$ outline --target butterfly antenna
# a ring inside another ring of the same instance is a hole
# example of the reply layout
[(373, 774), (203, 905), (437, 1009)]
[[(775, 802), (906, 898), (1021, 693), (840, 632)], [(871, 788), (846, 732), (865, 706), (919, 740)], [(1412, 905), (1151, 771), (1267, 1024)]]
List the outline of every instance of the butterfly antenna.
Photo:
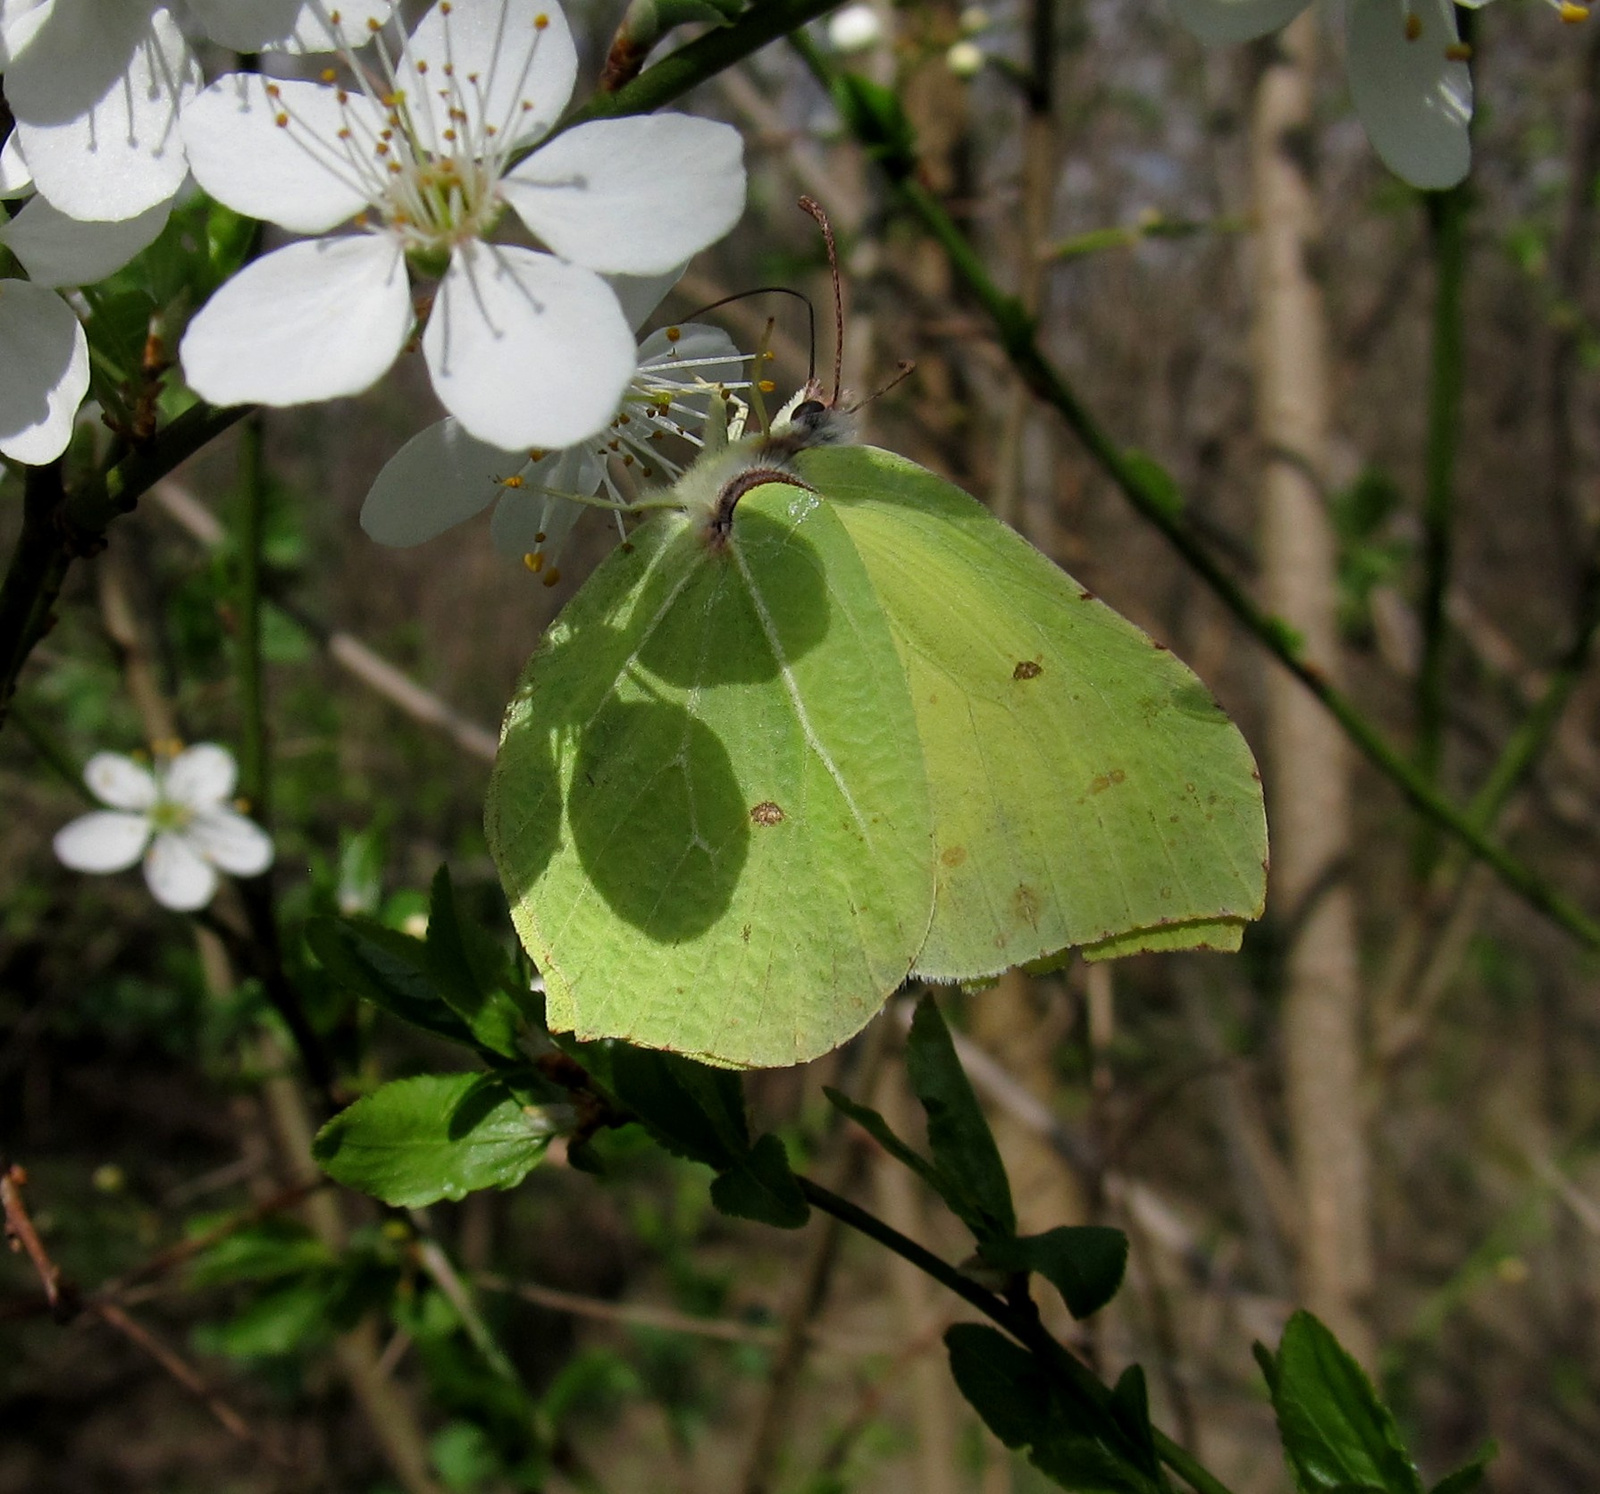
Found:
[(823, 234), (833, 285), (836, 336), (832, 398), (829, 402), (830, 406), (836, 406), (841, 395), (844, 324), (842, 285), (833, 233), (827, 215), (819, 203), (809, 196), (801, 196), (798, 205), (817, 221)]
[(732, 293), (699, 308), (683, 320), (694, 321), (705, 315), (722, 307), (746, 299), (767, 294), (780, 294), (792, 297), (801, 302), (806, 308), (808, 317), (808, 379), (814, 380), (817, 342), (815, 308), (809, 297), (791, 287), (782, 285), (769, 285)]
[(846, 413), (852, 414), (888, 393), (909, 377), (916, 367), (914, 361), (902, 360), (897, 365), (897, 371), (893, 378), (870, 395), (851, 406)]

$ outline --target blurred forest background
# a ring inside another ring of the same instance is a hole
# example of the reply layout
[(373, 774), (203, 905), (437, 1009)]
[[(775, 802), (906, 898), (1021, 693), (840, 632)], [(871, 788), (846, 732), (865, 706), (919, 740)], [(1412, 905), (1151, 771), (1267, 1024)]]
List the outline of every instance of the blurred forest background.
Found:
[[(81, 809), (76, 772), (93, 750), (128, 750), (159, 732), (237, 743), (232, 647), (240, 474), (255, 458), (248, 430), (223, 440), (154, 492), (73, 577), (58, 626), (32, 660), (0, 748), (0, 1129), (50, 1253), (84, 1292), (113, 1282), (122, 1331), (101, 1315), (53, 1324), (25, 1256), (0, 1264), (0, 1492), (551, 1489), (996, 1494), (1047, 1487), (982, 1429), (949, 1380), (939, 1334), (966, 1309), (820, 1216), (797, 1235), (727, 1221), (708, 1207), (705, 1170), (612, 1137), (604, 1179), (564, 1167), (559, 1146), (521, 1187), (394, 1218), (360, 1197), (309, 1188), (308, 1132), (326, 1117), (255, 982), (237, 983), (211, 936), (153, 905), (137, 875), (85, 880), (54, 862), (50, 836)], [(745, 132), (753, 193), (741, 229), (690, 267), (662, 319), (758, 284), (788, 284), (830, 304), (822, 247), (796, 196), (818, 198), (839, 232), (846, 284), (845, 379), (869, 393), (910, 358), (915, 374), (863, 411), (867, 437), (952, 477), (1193, 666), (1244, 728), (1265, 774), (1274, 835), (1274, 895), (1240, 955), (1147, 956), (944, 998), (1000, 1137), (1027, 1229), (1103, 1220), (1132, 1236), (1129, 1286), (1087, 1325), (1054, 1324), (1107, 1372), (1147, 1365), (1158, 1421), (1242, 1494), (1288, 1487), (1249, 1343), (1275, 1340), (1294, 1305), (1313, 1305), (1371, 1367), (1432, 1474), (1497, 1438), (1497, 1491), (1600, 1489), (1600, 975), (1592, 955), (1419, 821), (1024, 387), (938, 245), (901, 211), (798, 55), (777, 43), (690, 99)], [(993, 276), (1039, 311), (1042, 342), (1112, 433), (1168, 469), (1210, 554), (1303, 635), (1314, 658), (1461, 803), (1471, 798), (1550, 683), (1577, 688), (1495, 823), (1526, 862), (1580, 905), (1600, 909), (1597, 692), (1582, 676), (1600, 504), (1600, 297), (1592, 267), (1600, 152), (1600, 21), (1569, 27), (1533, 0), (1503, 0), (1477, 14), (1475, 162), (1467, 190), (1429, 201), (1383, 170), (1348, 107), (1335, 7), (1319, 8), (1278, 43), (1205, 52), (1159, 6), (1088, 0), (999, 0), (982, 11), (935, 3), (879, 6), (880, 40), (832, 60), (897, 87), (918, 130), (921, 179), (980, 246)], [(490, 552), (485, 518), (410, 552), (376, 548), (355, 521), (371, 477), (430, 411), (422, 370), (405, 366), (367, 400), (267, 415), (271, 798), (282, 922), (342, 1095), (453, 1058), (322, 980), (295, 932), (309, 912), (364, 910), (414, 929), (442, 861), (475, 918), (511, 938), (480, 820), (498, 716), (541, 630), (611, 540), (589, 519), (552, 588)], [(842, 1077), (907, 1126), (895, 1006), (850, 1047), (803, 1069), (752, 1076), (753, 1105), (810, 1167), (953, 1260), (971, 1248), (957, 1225), (819, 1095)], [(1453, 455), (1431, 361), (1439, 260), (1465, 254), (1461, 421)], [(714, 314), (749, 349), (776, 314), (774, 377), (785, 394), (806, 376), (804, 316), (751, 299)], [(537, 1403), (550, 1467), (519, 1453), (507, 1368)], [(592, 79), (620, 7), (569, 7)], [(213, 1249), (180, 1246), (245, 1209), (260, 1217)], [(20, 482), (0, 486), (0, 533), (14, 533)], [(487, 1325), (511, 1364), (480, 1351)]]

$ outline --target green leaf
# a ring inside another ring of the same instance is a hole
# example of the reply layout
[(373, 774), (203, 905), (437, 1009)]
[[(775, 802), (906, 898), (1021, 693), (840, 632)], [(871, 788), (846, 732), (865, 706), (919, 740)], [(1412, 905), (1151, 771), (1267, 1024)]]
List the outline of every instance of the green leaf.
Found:
[(1160, 1473), (1148, 1461), (1145, 1437), (1130, 1435), (1118, 1418), (1134, 1413), (1138, 1386), (1120, 1387), (1105, 1409), (1085, 1403), (1049, 1377), (1032, 1354), (994, 1329), (977, 1324), (957, 1324), (944, 1334), (953, 1376), (961, 1392), (1006, 1447), (1026, 1450), (1032, 1463), (1061, 1487), (1087, 1494), (1161, 1494)]
[(193, 1261), (189, 1269), (190, 1282), (199, 1287), (238, 1281), (264, 1281), (321, 1270), (337, 1264), (335, 1254), (298, 1221), (275, 1217), (234, 1232), (208, 1248)]
[(1468, 1494), (1480, 1487), (1485, 1477), (1488, 1464), (1497, 1455), (1498, 1445), (1491, 1440), (1484, 1444), (1469, 1462), (1439, 1481), (1431, 1490), (1429, 1494)]
[(1121, 1285), (1128, 1254), (1128, 1238), (1119, 1230), (1101, 1226), (1062, 1226), (1038, 1235), (998, 1241), (983, 1246), (984, 1259), (1003, 1270), (1036, 1272), (1057, 1287), (1074, 1318), (1083, 1319), (1110, 1301)]
[(937, 1168), (897, 1136), (879, 1112), (852, 1099), (830, 1086), (824, 1086), (824, 1094), (833, 1105), (859, 1125), (893, 1157), (918, 1174), (943, 1197), (947, 1181)]
[(1422, 1494), (1423, 1484), (1402, 1443), (1392, 1415), (1382, 1403), (1364, 1371), (1322, 1323), (1308, 1312), (1295, 1312), (1286, 1327), (1276, 1358), (1277, 1381), (1272, 1396), (1285, 1451), (1302, 1494), (1335, 1494), (1342, 1490), (1375, 1490), (1387, 1494)]
[(744, 1088), (736, 1074), (669, 1053), (618, 1043), (611, 1050), (607, 1085), (622, 1108), (633, 1112), (645, 1129), (672, 1154), (721, 1170), (734, 1164), (750, 1149), (750, 1131), (744, 1115)]
[(862, 564), (831, 507), (800, 487), (770, 484), (744, 495), (727, 541), (713, 540), (704, 521), (670, 513), (644, 524), (601, 566), (545, 635), (509, 708), (487, 803), (487, 832), (522, 940), (546, 980), (548, 1024), (587, 1039), (607, 1036), (738, 1066), (795, 1064), (836, 1046), (861, 1028), (907, 975), (930, 921), (933, 892), (930, 813), (915, 750), (916, 723), (893, 641)]
[(795, 466), (836, 508), (871, 576), (910, 681), (934, 817), (938, 884), (933, 925), (915, 967), (928, 980), (970, 981), (1077, 946), (1102, 946), (1107, 953), (1236, 943), (1238, 925), (1259, 915), (1264, 900), (1266, 839), (1260, 784), (1247, 746), (1204, 687), (1171, 653), (1103, 605), (965, 493), (902, 458), (869, 448), (833, 447), (802, 452)]
[(391, 1082), (345, 1109), (322, 1128), (313, 1144), (313, 1156), (333, 1179), (398, 1207), (420, 1207), (443, 1198), (458, 1200), (476, 1189), (513, 1187), (539, 1162), (558, 1127), (550, 1112), (521, 1104), (503, 1084), (487, 1075), (461, 1074), (420, 1076)]
[(943, 1018), (933, 997), (924, 996), (917, 1004), (908, 1039), (906, 1069), (911, 1088), (926, 1112), (929, 1146), (945, 1185), (940, 1189), (954, 1212), (966, 1223), (980, 1243), (1015, 1236), (1016, 1217), (1008, 1179), (995, 1140), (957, 1054)]
[(332, 1273), (295, 1278), (264, 1291), (232, 1317), (220, 1323), (206, 1325), (196, 1334), (197, 1346), (206, 1352), (242, 1359), (279, 1357), (293, 1352), (302, 1345), (326, 1339), (328, 1332), (328, 1310), (340, 1291), (340, 1283)]
[(482, 931), (463, 925), (458, 917), (448, 866), (440, 865), (431, 888), (426, 950), (442, 999), (463, 1019), (479, 1047), (505, 1058), (519, 1058), (518, 1036), (527, 1023), (503, 985), (507, 973), (502, 953)]
[(465, 1046), (476, 1046), (474, 1035), (445, 1000), (433, 970), (426, 945), (422, 941), (364, 918), (342, 919), (323, 917), (309, 920), (304, 934), (311, 951), (335, 978), (372, 1003), (411, 1024)]
[(713, 1180), (710, 1192), (712, 1203), (721, 1213), (789, 1229), (799, 1228), (809, 1220), (810, 1210), (789, 1164), (786, 1151), (780, 1139), (770, 1133), (760, 1137), (747, 1155)]

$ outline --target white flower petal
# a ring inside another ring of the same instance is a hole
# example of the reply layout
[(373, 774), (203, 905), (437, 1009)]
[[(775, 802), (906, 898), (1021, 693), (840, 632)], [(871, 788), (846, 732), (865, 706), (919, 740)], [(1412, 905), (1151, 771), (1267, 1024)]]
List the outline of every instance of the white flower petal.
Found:
[(49, 462), (65, 450), (89, 381), (87, 340), (75, 315), (57, 293), (22, 281), (0, 280), (0, 453), (20, 463), (36, 465)]
[(381, 470), (361, 509), (360, 525), (372, 539), (387, 546), (406, 547), (422, 543), (481, 512), (502, 490), (498, 483), (520, 471), (527, 461), (526, 453), (506, 451), (474, 439), (451, 416), (428, 427), (407, 442)]
[(220, 804), (232, 795), (237, 779), (237, 767), (234, 757), (226, 748), (214, 743), (202, 742), (186, 748), (173, 758), (165, 771), (162, 786), (165, 799), (192, 809), (204, 809)]
[(208, 861), (222, 870), (236, 876), (257, 876), (272, 864), (274, 850), (271, 838), (252, 820), (227, 810), (213, 809), (198, 813), (183, 832), (183, 838)]
[(166, 224), (172, 204), (164, 201), (134, 217), (110, 222), (88, 222), (68, 216), (43, 197), (34, 197), (11, 222), (0, 226), (0, 240), (16, 254), (35, 286), (60, 287), (92, 284), (115, 272), (154, 242)]
[(605, 277), (615, 294), (631, 328), (636, 331), (661, 303), (681, 278), (687, 263), (682, 263), (658, 274), (646, 276), (622, 275), (609, 275)]
[(131, 758), (119, 753), (101, 752), (91, 757), (84, 769), (84, 781), (99, 800), (115, 809), (131, 811), (143, 811), (152, 808), (160, 796), (155, 777), (145, 768)]
[(491, 542), (497, 553), (518, 559), (541, 548), (557, 554), (567, 534), (585, 511), (582, 505), (561, 495), (593, 496), (601, 483), (601, 462), (585, 448), (575, 447), (547, 456), (527, 469), (524, 488), (504, 492), (491, 520)]
[(541, 147), (503, 178), (500, 192), (532, 231), (559, 256), (601, 272), (647, 275), (665, 271), (726, 234), (743, 211), (746, 185), (740, 134), (729, 125), (679, 114), (593, 121), (573, 128)]
[[(379, 110), (365, 97), (352, 93), (341, 106), (336, 90), (314, 82), (288, 79), (275, 81), (277, 101), (266, 95), (267, 81), (255, 74), (233, 73), (216, 80), (185, 108), (180, 124), (192, 172), (204, 190), (234, 210), (302, 233), (321, 233), (361, 212), (375, 191), (370, 174), (363, 178), (350, 163), (351, 145), (341, 140), (338, 132), (348, 125), (355, 140), (372, 141), (385, 126)], [(288, 116), (287, 126), (275, 123), (280, 114)]]
[(1173, 14), (1182, 25), (1202, 41), (1209, 44), (1237, 43), (1265, 35), (1284, 26), (1305, 8), (1310, 0), (1171, 0)]
[(368, 388), (390, 367), (404, 343), (414, 318), (401, 248), (387, 236), (359, 235), (291, 244), (256, 261), (225, 283), (191, 322), (179, 348), (186, 379), (202, 397), (219, 406), (253, 403), (281, 406), (356, 394)]
[[(1347, 67), (1353, 100), (1371, 143), (1388, 166), (1409, 183), (1428, 190), (1452, 187), (1466, 175), (1471, 161), (1468, 128), (1472, 112), (1471, 78), (1465, 62), (1450, 60), (1445, 51), (1459, 41), (1452, 0), (1351, 0), (1348, 21)], [(1407, 12), (1421, 23), (1415, 38), (1407, 35)]]
[(111, 811), (97, 811), (73, 820), (55, 835), (53, 845), (57, 858), (70, 869), (94, 873), (111, 873), (132, 866), (143, 852), (151, 834), (150, 822), (144, 815)]
[(456, 251), (439, 288), (422, 343), (436, 393), (472, 436), (509, 451), (525, 447), (565, 447), (588, 437), (610, 423), (635, 366), (635, 343), (612, 290), (596, 274), (531, 250), (469, 242)]
[(55, 6), (57, 0), (0, 0), (0, 70), (8, 69), (19, 59), (39, 33)]
[[(546, 0), (480, 0), (467, 4), (433, 5), (413, 31), (399, 69), (400, 82), (413, 106), (412, 119), (424, 149), (439, 149), (441, 131), (454, 128), (465, 139), (480, 140), (487, 125), (493, 127), (499, 149), (539, 138), (553, 127), (571, 95), (577, 72), (576, 50), (561, 7)], [(459, 81), (477, 77), (477, 85), (452, 91), (449, 100), (439, 96), (448, 66)], [(423, 78), (416, 72), (417, 63), (426, 63)], [(462, 111), (452, 119), (450, 109)]]
[(33, 188), (32, 176), (26, 165), (21, 148), (20, 139), (16, 131), (12, 130), (0, 147), (0, 199), (10, 199), (21, 196)]
[[(49, 21), (5, 80), (22, 146), (38, 190), (64, 212), (88, 220), (129, 219), (174, 196), (185, 178), (186, 163), (177, 125), (179, 108), (198, 92), (201, 80), (197, 64), (170, 13), (132, 0), (59, 0)], [(120, 60), (121, 67), (108, 80), (104, 75)]]
[[(243, 53), (273, 49), (295, 52), (322, 52), (338, 50), (340, 40), (357, 47), (369, 38), (371, 24), (386, 24), (394, 10), (393, 0), (333, 0), (326, 6), (315, 0), (206, 0), (188, 0), (209, 37), (221, 45)], [(335, 28), (331, 23), (330, 12), (337, 12), (339, 20)]]
[(184, 837), (173, 833), (158, 834), (144, 859), (144, 873), (147, 884), (158, 902), (175, 911), (195, 911), (210, 902), (218, 886), (218, 877), (214, 869)]

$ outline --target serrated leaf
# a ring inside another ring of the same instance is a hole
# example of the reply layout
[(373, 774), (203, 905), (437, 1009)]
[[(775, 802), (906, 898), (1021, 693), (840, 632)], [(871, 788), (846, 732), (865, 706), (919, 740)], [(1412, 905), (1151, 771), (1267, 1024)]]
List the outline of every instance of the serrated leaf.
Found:
[(502, 985), (504, 960), (497, 960), (498, 953), (477, 930), (469, 930), (459, 918), (448, 868), (441, 864), (432, 882), (425, 949), (442, 998), (466, 1025), (480, 1047), (505, 1058), (519, 1058), (518, 1036), (525, 1025), (525, 1018)]
[(1130, 1437), (1110, 1411), (1074, 1400), (1043, 1371), (1033, 1355), (990, 1327), (958, 1323), (944, 1334), (952, 1373), (959, 1389), (995, 1435), (1009, 1448), (1026, 1449), (1031, 1462), (1061, 1487), (1087, 1494), (1162, 1494), (1159, 1473), (1146, 1469), (1142, 1439)]
[(1491, 1439), (1484, 1444), (1469, 1462), (1445, 1477), (1432, 1487), (1430, 1494), (1470, 1494), (1481, 1486), (1486, 1476), (1488, 1463), (1498, 1454), (1498, 1445)]
[(1003, 1270), (1036, 1272), (1057, 1287), (1074, 1318), (1083, 1319), (1110, 1301), (1120, 1287), (1126, 1266), (1129, 1242), (1121, 1231), (1104, 1226), (1062, 1226), (1038, 1235), (996, 1241), (983, 1247), (984, 1259)]
[(1015, 1235), (1016, 1219), (1008, 1178), (991, 1131), (957, 1053), (936, 1002), (926, 995), (917, 1004), (906, 1048), (906, 1070), (910, 1086), (926, 1113), (928, 1138), (934, 1164), (945, 1183), (940, 1192), (981, 1243)]
[(310, 920), (305, 929), (306, 942), (316, 957), (336, 979), (377, 1006), (411, 1024), (464, 1046), (476, 1046), (471, 1030), (445, 1000), (431, 966), (425, 943), (368, 919), (323, 917)]
[(1266, 830), (1259, 782), (1248, 747), (1198, 679), (1170, 653), (1105, 606), (969, 496), (914, 464), (880, 450), (844, 447), (803, 452), (796, 467), (836, 508), (872, 578), (909, 677), (935, 822), (938, 885), (933, 926), (915, 965), (917, 973), (931, 980), (968, 981), (1082, 945), (1117, 954), (1147, 947), (1229, 946), (1237, 925), (1260, 915), (1265, 889)]
[(523, 1106), (503, 1084), (487, 1075), (423, 1075), (391, 1082), (337, 1114), (319, 1133), (312, 1148), (316, 1161), (337, 1181), (399, 1207), (420, 1207), (445, 1198), (458, 1200), (474, 1190), (513, 1187), (540, 1161), (557, 1126), (550, 1115), (536, 1107)]
[(736, 1073), (711, 1067), (677, 1055), (617, 1043), (611, 1050), (608, 1083), (617, 1101), (636, 1116), (657, 1141), (675, 1154), (721, 1170), (733, 1164), (750, 1149), (741, 1080)]
[(778, 1137), (769, 1133), (758, 1138), (748, 1154), (713, 1180), (710, 1193), (713, 1204), (721, 1213), (788, 1229), (800, 1228), (809, 1220), (811, 1210), (789, 1165), (785, 1148)]
[(860, 1030), (909, 971), (932, 915), (931, 825), (924, 782), (913, 752), (917, 729), (898, 656), (862, 564), (831, 507), (800, 487), (772, 484), (745, 494), (727, 542), (712, 542), (702, 521), (668, 513), (641, 526), (597, 571), (544, 637), (509, 708), (487, 803), (487, 831), (521, 938), (545, 978), (550, 1027), (672, 1050), (736, 1066), (793, 1064), (821, 1054)]
[(1275, 1359), (1277, 1381), (1272, 1396), (1285, 1452), (1303, 1494), (1336, 1494), (1342, 1490), (1375, 1490), (1385, 1494), (1424, 1494), (1420, 1475), (1406, 1452), (1393, 1417), (1360, 1366), (1316, 1317), (1302, 1310), (1289, 1319)]

